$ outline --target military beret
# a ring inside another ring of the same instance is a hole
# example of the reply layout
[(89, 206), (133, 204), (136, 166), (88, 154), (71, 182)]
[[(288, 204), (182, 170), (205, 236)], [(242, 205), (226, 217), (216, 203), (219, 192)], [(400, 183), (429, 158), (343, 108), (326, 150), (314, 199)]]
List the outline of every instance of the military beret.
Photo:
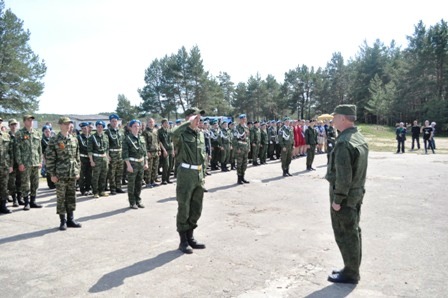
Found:
[(211, 125), (213, 125), (217, 123), (217, 120), (213, 119), (211, 119), (210, 122)]
[(98, 120), (97, 122), (96, 120), (95, 126), (97, 126), (102, 125), (104, 129), (106, 127), (106, 123), (102, 120)]
[(206, 120), (202, 123), (206, 124), (209, 124), (208, 120)]
[(10, 119), (8, 122), (9, 125), (18, 124), (17, 120), (13, 118), (14, 119)]
[(221, 125), (226, 124), (228, 124), (228, 122), (224, 120), (224, 121), (221, 122)]
[(91, 125), (88, 123), (90, 122), (81, 122), (79, 125), (79, 127), (82, 127), (80, 128), (85, 127)]
[(162, 118), (161, 121), (162, 125), (164, 122), (168, 122), (168, 119), (166, 118)]
[(141, 123), (140, 120), (134, 119), (129, 122), (129, 127), (132, 127), (136, 122), (140, 127)]
[(188, 116), (199, 115), (204, 115), (205, 113), (205, 111), (203, 110), (198, 109), (200, 108), (195, 107), (191, 107), (191, 108), (186, 110), (184, 114), (186, 118)]
[(119, 120), (120, 119), (118, 115), (116, 114), (112, 114), (109, 116), (109, 120), (115, 119)]
[(68, 117), (64, 117), (66, 116), (59, 118), (58, 123), (58, 124), (73, 123), (73, 121)]
[(283, 121), (290, 121), (290, 118), (289, 117), (285, 117), (284, 116)]
[(178, 124), (182, 122), (182, 120), (181, 119), (177, 119), (176, 122), (176, 124)]
[(239, 114), (239, 119), (247, 118), (246, 115), (247, 114), (241, 114), (240, 116)]
[(259, 123), (259, 121), (254, 121), (253, 124), (255, 124)]
[(279, 119), (277, 122), (278, 125), (278, 123), (282, 123), (281, 119), (280, 121)]
[(34, 119), (36, 118), (32, 115), (28, 114), (23, 116), (23, 121), (27, 120), (28, 119)]
[(228, 125), (232, 125), (233, 123), (234, 122), (230, 121), (229, 120)]
[(43, 132), (48, 129), (49, 130), (51, 131), (52, 129), (50, 126), (46, 125), (45, 124), (42, 128), (42, 132)]
[(346, 104), (342, 104), (344, 105), (339, 105), (337, 106), (332, 114), (332, 115), (339, 114), (343, 115), (356, 116), (356, 105)]
[(250, 121), (246, 124), (251, 125), (254, 123)]
[(172, 125), (173, 123), (173, 121), (169, 121), (169, 124)]
[(265, 122), (261, 122), (261, 126), (265, 126), (267, 124)]

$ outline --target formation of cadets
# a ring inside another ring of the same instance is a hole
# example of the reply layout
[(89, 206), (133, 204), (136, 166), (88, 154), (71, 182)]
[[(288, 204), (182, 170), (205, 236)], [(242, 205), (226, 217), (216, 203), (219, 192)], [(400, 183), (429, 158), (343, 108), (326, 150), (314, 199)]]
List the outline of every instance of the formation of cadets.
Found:
[[(12, 202), (12, 207), (23, 206), (23, 210), (43, 207), (36, 202), (40, 174), (45, 175), (49, 189), (56, 189), (57, 199), (57, 209), (61, 222), (60, 229), (82, 226), (74, 218), (76, 192), (77, 188), (81, 196), (91, 196), (98, 198), (125, 192), (122, 186), (127, 185), (129, 207), (133, 209), (144, 208), (141, 197), (141, 188), (151, 188), (172, 183), (171, 176), (175, 176), (179, 165), (176, 161), (177, 148), (173, 144), (173, 132), (182, 122), (178, 120), (175, 124), (163, 118), (159, 128), (151, 117), (144, 126), (139, 120), (133, 120), (121, 128), (118, 124), (120, 119), (118, 115), (112, 113), (109, 117), (110, 123), (108, 128), (102, 119), (95, 123), (83, 122), (79, 124), (79, 129), (75, 129), (71, 120), (67, 117), (59, 118), (60, 131), (56, 134), (50, 125), (45, 125), (41, 132), (32, 127), (34, 116), (28, 115), (23, 116), (23, 128), (17, 130), (17, 119), (8, 120), (9, 131), (0, 130), (1, 201), (0, 213), (10, 213), (7, 204)], [(245, 176), (247, 165), (257, 166), (266, 164), (268, 160), (281, 159), (281, 168), (285, 177), (290, 176), (289, 167), (292, 159), (306, 156), (306, 169), (311, 172), (315, 153), (329, 153), (333, 147), (336, 134), (330, 122), (310, 120), (291, 121), (288, 117), (278, 121), (248, 122), (245, 114), (241, 114), (237, 123), (222, 121), (201, 116), (199, 128), (203, 135), (205, 156), (203, 168), (204, 177), (217, 170), (225, 172), (236, 170), (238, 184), (250, 183)], [(92, 133), (95, 125), (96, 132)]]

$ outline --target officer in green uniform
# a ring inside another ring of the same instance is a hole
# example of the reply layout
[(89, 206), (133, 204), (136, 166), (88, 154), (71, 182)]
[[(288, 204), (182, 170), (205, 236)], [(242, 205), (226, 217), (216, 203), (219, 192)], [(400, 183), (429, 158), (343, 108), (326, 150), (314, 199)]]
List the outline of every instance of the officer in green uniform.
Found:
[(122, 151), (123, 133), (119, 131), (118, 124), (119, 116), (116, 114), (111, 114), (109, 117), (110, 123), (110, 127), (104, 132), (108, 136), (109, 146), (109, 152), (110, 160), (108, 172), (108, 178), (110, 189), (110, 194), (114, 195), (117, 193), (124, 193), (121, 187), (122, 173), (123, 166)]
[(141, 125), (139, 120), (134, 119), (130, 121), (129, 125), (131, 132), (127, 134), (123, 142), (123, 148), (122, 157), (127, 166), (128, 178), (128, 197), (131, 210), (145, 207), (142, 203), (141, 195), (142, 181), (144, 173), (144, 170), (148, 169), (147, 152), (144, 137), (139, 135), (140, 125)]
[(171, 130), (169, 127), (169, 121), (165, 118), (161, 120), (162, 127), (158, 131), (158, 138), (162, 154), (161, 155), (161, 160), (160, 160), (162, 167), (162, 184), (165, 185), (172, 182), (170, 180), (170, 176), (174, 166), (174, 158), (175, 154), (173, 149), (173, 145), (171, 137)]
[(205, 155), (204, 151), (205, 147), (203, 141), (201, 141), (201, 134), (198, 127), (200, 120), (200, 115), (205, 112), (196, 108), (191, 108), (185, 112), (190, 115), (189, 120), (185, 122), (173, 131), (173, 137), (178, 153), (177, 161), (179, 162), (179, 167), (177, 177), (176, 197), (178, 204), (178, 210), (176, 220), (177, 230), (179, 234), (180, 238), (179, 250), (188, 254), (193, 253), (192, 248), (197, 249), (204, 249), (205, 245), (196, 241), (193, 236), (193, 230), (197, 227), (197, 223), (201, 215), (204, 190), (203, 186), (204, 172), (203, 168)]
[(105, 191), (106, 185), (106, 181), (108, 170), (108, 165), (110, 160), (109, 153), (109, 146), (108, 137), (104, 133), (104, 129), (106, 126), (105, 122), (99, 119), (95, 124), (97, 131), (88, 140), (88, 154), (90, 162), (92, 169), (92, 186), (94, 198), (105, 197), (110, 196)]
[(24, 128), (20, 129), (16, 134), (15, 153), (15, 159), (18, 165), (18, 168), (21, 174), (21, 192), (24, 198), (25, 203), (24, 210), (30, 210), (30, 208), (40, 208), (43, 206), (36, 204), (36, 196), (39, 183), (39, 170), (41, 167), (42, 158), (41, 143), (41, 137), (39, 132), (31, 127), (35, 116), (29, 115), (25, 115), (23, 118), (24, 124)]
[(331, 209), (331, 220), (336, 242), (341, 252), (345, 267), (341, 270), (335, 270), (328, 278), (329, 282), (342, 283), (348, 283), (357, 284), (360, 278), (359, 269), (361, 263), (362, 253), (362, 245), (361, 228), (359, 227), (361, 206), (365, 191), (365, 185), (368, 162), (368, 145), (362, 135), (354, 124), (356, 117), (356, 105), (340, 105), (335, 108), (333, 122), (335, 127), (340, 133), (336, 139), (334, 148), (330, 155), (330, 160), (327, 170), (326, 178), (329, 182), (330, 189), (329, 189)]
[(229, 164), (230, 160), (231, 142), (231, 133), (229, 129), (228, 130), (228, 125), (226, 121), (223, 121), (221, 125), (220, 133), (221, 145), (221, 169), (224, 173), (228, 171), (227, 164)]
[(308, 171), (315, 170), (312, 166), (314, 160), (316, 147), (317, 143), (317, 137), (318, 133), (317, 132), (314, 128), (315, 124), (315, 120), (310, 120), (310, 124), (306, 130), (305, 131), (305, 140), (307, 148), (307, 153), (306, 164), (307, 168), (306, 168)]
[(9, 134), (0, 130), (0, 213), (4, 213), (6, 214), (11, 212), (6, 206), (8, 198), (8, 181), (9, 175), (13, 170), (13, 163), (12, 156), (13, 145), (10, 138)]
[(92, 173), (92, 169), (89, 158), (88, 153), (88, 141), (91, 136), (90, 133), (90, 126), (88, 122), (83, 122), (79, 124), (81, 129), (81, 133), (77, 136), (79, 149), (80, 153), (80, 173), (79, 184), (81, 195), (91, 195)]
[(259, 165), (258, 160), (259, 151), (261, 143), (261, 134), (259, 126), (259, 121), (255, 121), (253, 126), (250, 130), (250, 139), (252, 155), (252, 163), (255, 167)]
[(13, 171), (9, 173), (8, 186), (9, 193), (13, 200), (13, 207), (19, 207), (19, 205), (24, 205), (24, 201), (23, 201), (20, 188), (21, 188), (20, 172), (18, 169), (18, 165), (15, 158), (16, 152), (15, 148), (16, 148), (16, 136), (17, 127), (18, 123), (16, 119), (11, 119), (8, 121), (10, 132), (9, 130), (9, 134), (12, 146), (12, 151), (11, 156), (13, 160)]
[(150, 118), (147, 122), (147, 125), (145, 129), (142, 134), (145, 140), (147, 152), (148, 162), (148, 169), (144, 171), (144, 178), (145, 182), (149, 188), (153, 187), (158, 186), (155, 182), (159, 181), (157, 180), (158, 171), (160, 154), (160, 147), (157, 133), (157, 129), (154, 127), (155, 123), (154, 119)]
[(292, 157), (292, 152), (294, 144), (294, 136), (293, 131), (290, 126), (290, 118), (286, 116), (283, 120), (283, 126), (279, 129), (278, 136), (278, 141), (281, 148), (281, 164), (283, 172), (283, 177), (292, 176), (289, 172), (289, 169)]
[(73, 212), (76, 210), (76, 181), (79, 177), (80, 171), (80, 161), (78, 141), (76, 137), (72, 136), (69, 132), (70, 126), (73, 122), (67, 117), (61, 117), (58, 122), (60, 126), (60, 132), (55, 136), (50, 139), (46, 151), (47, 170), (51, 177), (51, 181), (56, 184), (56, 190), (57, 200), (56, 211), (60, 218), (60, 230), (64, 230), (68, 227), (80, 228), (81, 224), (75, 221)]
[(209, 132), (210, 136), (211, 146), (212, 150), (211, 155), (211, 170), (217, 170), (218, 168), (218, 163), (220, 162), (220, 158), (222, 146), (221, 142), (219, 125), (217, 121), (218, 120), (212, 119), (210, 121), (211, 128)]
[(260, 164), (266, 164), (267, 155), (269, 143), (269, 138), (268, 133), (266, 127), (266, 123), (264, 122), (261, 123), (260, 132), (260, 142), (261, 144), (259, 156), (260, 160)]
[(246, 114), (241, 114), (239, 117), (239, 124), (236, 126), (233, 141), (233, 146), (235, 149), (237, 172), (238, 179), (237, 182), (238, 184), (249, 183), (245, 178), (245, 172), (247, 168), (248, 154), (249, 150), (250, 132), (248, 127), (246, 124), (247, 118)]
[(333, 122), (331, 119), (329, 122), (329, 125), (326, 131), (327, 139), (327, 165), (329, 162), (329, 160), (331, 152), (333, 149), (335, 144), (336, 134), (336, 130), (334, 129)]

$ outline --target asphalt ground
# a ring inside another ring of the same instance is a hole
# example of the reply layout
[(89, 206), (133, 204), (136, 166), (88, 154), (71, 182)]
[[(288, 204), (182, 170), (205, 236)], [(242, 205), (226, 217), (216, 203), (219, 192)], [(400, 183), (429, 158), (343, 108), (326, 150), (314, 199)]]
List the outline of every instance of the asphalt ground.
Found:
[(314, 165), (317, 171), (306, 172), (304, 158), (293, 160), (291, 166), (292, 177), (284, 178), (278, 160), (262, 166), (247, 168), (246, 177), (251, 184), (237, 185), (235, 171), (226, 173), (216, 172), (207, 177), (203, 213), (194, 236), (208, 246), (205, 250), (195, 250), (192, 255), (184, 255), (177, 250), (179, 240), (175, 224), (177, 205), (175, 197), (175, 184), (143, 190), (142, 195), (146, 209), (132, 210), (128, 208), (127, 194), (122, 194), (105, 198), (79, 197), (75, 216), (83, 224), (83, 228), (58, 231), (59, 219), (56, 213), (55, 194), (42, 183), (37, 200), (44, 208), (24, 211), (20, 208), (12, 208), (13, 214), (0, 216), (0, 297), (78, 297), (91, 296), (114, 297), (395, 297), (447, 297), (444, 274), (448, 263), (448, 200), (446, 196), (448, 176), (448, 155), (399, 154), (371, 152), (369, 161), (367, 190), (362, 209), (361, 224), (363, 235), (363, 259), (361, 267), (361, 281), (357, 286), (330, 284), (326, 279), (331, 270), (342, 267), (342, 261), (331, 228), (329, 210), (328, 184), (324, 178), (326, 167), (326, 155), (317, 155)]

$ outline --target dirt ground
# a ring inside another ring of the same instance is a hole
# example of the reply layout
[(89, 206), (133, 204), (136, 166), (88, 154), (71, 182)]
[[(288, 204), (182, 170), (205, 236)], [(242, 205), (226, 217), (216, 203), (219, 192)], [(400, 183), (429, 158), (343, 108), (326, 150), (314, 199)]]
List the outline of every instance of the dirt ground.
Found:
[(175, 197), (175, 184), (142, 190), (146, 209), (129, 210), (126, 194), (98, 199), (79, 197), (75, 215), (84, 226), (80, 229), (58, 230), (58, 217), (55, 212), (55, 194), (43, 185), (39, 192), (39, 201), (45, 208), (26, 212), (14, 207), (12, 214), (0, 216), (0, 297), (78, 297), (91, 296), (116, 297), (347, 297), (446, 297), (446, 281), (443, 277), (448, 263), (448, 201), (446, 194), (448, 175), (448, 154), (400, 154), (371, 152), (369, 162), (367, 190), (362, 211), (361, 225), (363, 232), (363, 258), (360, 283), (356, 286), (330, 284), (326, 279), (331, 270), (342, 266), (342, 261), (333, 237), (329, 214), (328, 183), (323, 179), (326, 169), (326, 155), (317, 156), (314, 165), (318, 171), (306, 172), (304, 158), (293, 160), (291, 170), (293, 177), (283, 178), (278, 160), (260, 167), (249, 167), (245, 176), (252, 183), (237, 187), (235, 172), (214, 174), (207, 178), (203, 212), (195, 236), (208, 245), (206, 250), (197, 250), (191, 255), (183, 255), (177, 250), (178, 238), (175, 229), (176, 202)]

